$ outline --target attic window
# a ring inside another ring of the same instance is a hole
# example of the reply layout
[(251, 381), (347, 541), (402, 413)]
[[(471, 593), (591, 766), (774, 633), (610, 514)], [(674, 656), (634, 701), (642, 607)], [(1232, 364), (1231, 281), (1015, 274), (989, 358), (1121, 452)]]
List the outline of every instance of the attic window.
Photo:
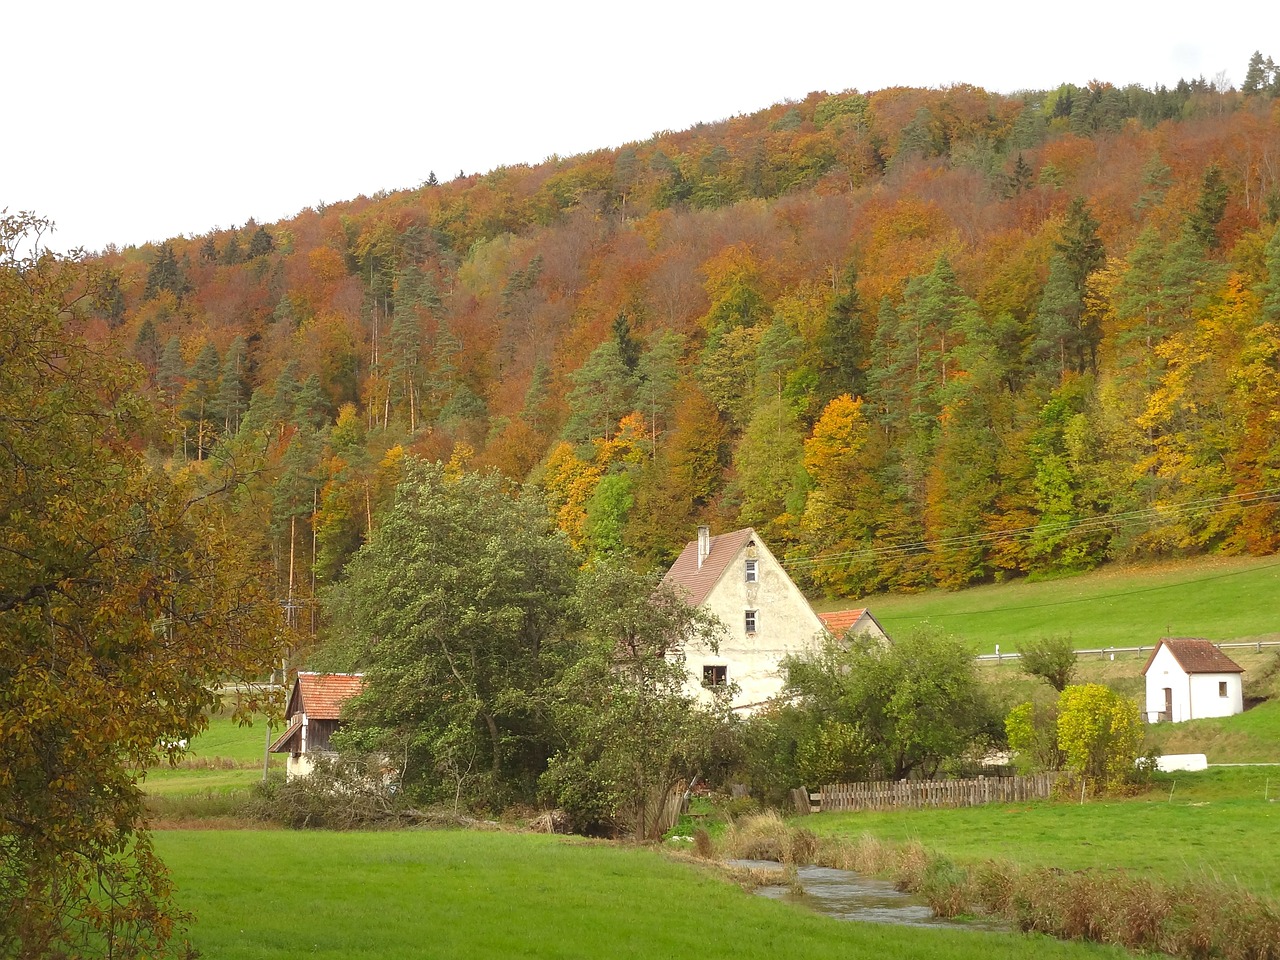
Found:
[(745, 582), (749, 583), (753, 583), (757, 582), (758, 578), (757, 560), (748, 558), (745, 562)]
[(1218, 692), (1220, 697), (1224, 698), (1228, 696), (1227, 689), (1228, 685), (1226, 681), (1219, 681), (1218, 686)]
[(727, 666), (723, 665), (714, 665), (708, 664), (703, 666), (703, 677), (702, 682), (704, 687), (712, 688), (727, 686)]
[(757, 610), (750, 609), (745, 611), (744, 621), (745, 631), (748, 634), (754, 634), (757, 630)]

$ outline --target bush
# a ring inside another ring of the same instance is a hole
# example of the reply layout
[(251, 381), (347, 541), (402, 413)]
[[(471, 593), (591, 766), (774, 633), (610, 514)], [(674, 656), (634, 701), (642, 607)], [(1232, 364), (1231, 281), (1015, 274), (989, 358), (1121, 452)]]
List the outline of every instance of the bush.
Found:
[(1063, 752), (1066, 769), (1075, 775), (1105, 787), (1118, 787), (1130, 782), (1135, 778), (1135, 764), (1142, 741), (1143, 731), (1139, 710), (1136, 705), (1101, 684), (1068, 686), (1059, 696), (1058, 719), (1058, 747)]
[(255, 786), (246, 807), (247, 815), (266, 822), (271, 822), (294, 828), (349, 830), (397, 826), (421, 822), (427, 816), (412, 809), (393, 783), (385, 779), (380, 758), (370, 757), (339, 756), (335, 758), (323, 757), (316, 760), (310, 775), (286, 780), (282, 774), (274, 773), (265, 781)]

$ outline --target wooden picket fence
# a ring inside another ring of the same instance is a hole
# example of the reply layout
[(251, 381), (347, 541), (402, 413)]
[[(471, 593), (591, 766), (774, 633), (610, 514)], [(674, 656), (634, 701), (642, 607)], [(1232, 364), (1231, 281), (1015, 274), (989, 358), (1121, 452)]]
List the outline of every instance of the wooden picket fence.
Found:
[(997, 802), (1012, 802), (1050, 798), (1058, 774), (1043, 773), (1025, 776), (923, 781), (888, 781), (825, 785), (814, 792), (802, 790), (795, 792), (797, 807), (805, 807), (800, 812), (850, 811), (971, 806)]

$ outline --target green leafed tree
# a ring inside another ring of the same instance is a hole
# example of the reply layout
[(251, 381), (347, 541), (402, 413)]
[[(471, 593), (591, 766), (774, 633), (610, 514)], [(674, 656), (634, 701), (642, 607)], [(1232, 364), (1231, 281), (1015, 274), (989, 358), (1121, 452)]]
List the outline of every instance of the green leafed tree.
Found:
[(545, 726), (539, 693), (546, 681), (545, 646), (560, 633), (572, 591), (574, 565), (566, 539), (552, 531), (546, 507), (532, 498), (512, 499), (497, 475), (447, 475), (442, 466), (408, 460), (393, 500), (367, 542), (348, 565), (346, 579), (329, 593), (326, 605), (334, 625), (329, 663), (365, 671), (367, 690), (354, 705), (346, 745), (395, 758), (403, 785), (417, 798), (499, 807), (513, 800), (531, 800), (544, 760)]
[(564, 667), (549, 699), (555, 722), (555, 749), (540, 782), (542, 793), (570, 813), (578, 829), (607, 829), (641, 840), (655, 839), (658, 815), (670, 791), (682, 781), (711, 777), (732, 758), (731, 722), (724, 704), (702, 707), (682, 690), (685, 677), (684, 646), (687, 642), (715, 649), (724, 626), (712, 615), (688, 605), (674, 590), (659, 583), (659, 575), (638, 576), (626, 563), (616, 560), (594, 565), (582, 574), (574, 601), (580, 628), (573, 640), (556, 651)]
[[(976, 675), (971, 653), (962, 641), (935, 632), (915, 631), (889, 641), (865, 639), (827, 643), (818, 653), (785, 658), (786, 692), (795, 698), (795, 709), (810, 716), (813, 735), (837, 736), (842, 744), (862, 744), (855, 756), (861, 777), (878, 773), (880, 778), (901, 779), (915, 773), (932, 776), (946, 759), (955, 758), (994, 728), (995, 720)], [(833, 720), (848, 728), (842, 732), (829, 728)]]

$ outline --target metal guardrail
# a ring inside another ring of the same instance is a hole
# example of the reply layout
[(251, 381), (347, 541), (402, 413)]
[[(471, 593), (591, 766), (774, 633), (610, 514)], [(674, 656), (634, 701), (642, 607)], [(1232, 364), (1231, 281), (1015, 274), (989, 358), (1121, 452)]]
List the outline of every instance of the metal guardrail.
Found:
[[(1093, 649), (1081, 649), (1073, 651), (1077, 658), (1094, 655), (1104, 657), (1118, 653), (1146, 653), (1155, 649), (1156, 644), (1131, 647), (1112, 647)], [(1218, 649), (1235, 648), (1254, 648), (1260, 653), (1264, 647), (1280, 646), (1280, 641), (1244, 641), (1240, 642), (1223, 642), (1214, 644)], [(976, 661), (990, 661), (1001, 662), (1007, 659), (1012, 660), (1021, 658), (1022, 654), (1017, 652), (1002, 653), (997, 651), (993, 654), (980, 654), (975, 656)]]

